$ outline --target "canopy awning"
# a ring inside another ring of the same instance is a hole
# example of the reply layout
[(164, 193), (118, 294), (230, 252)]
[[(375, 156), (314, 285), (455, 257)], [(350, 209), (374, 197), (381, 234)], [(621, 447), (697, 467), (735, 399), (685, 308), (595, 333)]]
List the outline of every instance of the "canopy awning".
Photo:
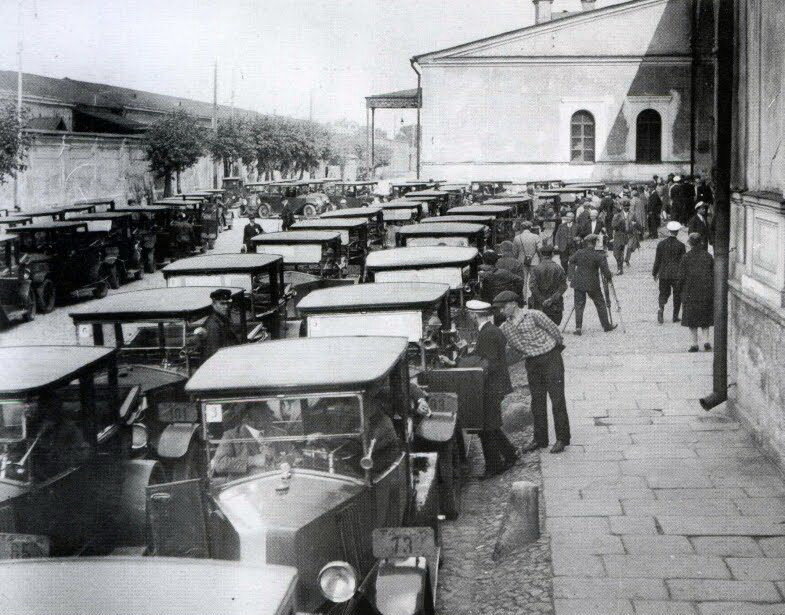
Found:
[(390, 109), (420, 108), (421, 104), (420, 89), (414, 87), (413, 89), (401, 90), (387, 93), (368, 96), (366, 98), (366, 108), (373, 109), (381, 108)]

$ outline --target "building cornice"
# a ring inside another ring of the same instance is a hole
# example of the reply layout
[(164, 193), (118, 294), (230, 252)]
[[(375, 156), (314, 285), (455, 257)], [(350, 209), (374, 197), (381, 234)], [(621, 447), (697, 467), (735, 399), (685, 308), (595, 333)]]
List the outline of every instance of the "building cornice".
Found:
[(520, 65), (638, 65), (642, 64), (677, 66), (690, 66), (692, 62), (692, 56), (688, 54), (677, 54), (673, 55), (651, 56), (546, 56), (500, 56), (439, 58), (431, 61), (424, 61), (419, 65), (424, 69), (434, 66), (468, 65), (479, 66)]

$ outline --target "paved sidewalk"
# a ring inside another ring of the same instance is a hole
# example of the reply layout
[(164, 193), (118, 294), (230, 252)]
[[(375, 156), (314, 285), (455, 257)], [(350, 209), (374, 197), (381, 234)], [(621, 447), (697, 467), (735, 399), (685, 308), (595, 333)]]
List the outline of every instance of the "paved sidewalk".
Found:
[(572, 444), (564, 455), (541, 454), (547, 531), (551, 536), (556, 614), (652, 614), (785, 613), (785, 487), (780, 471), (757, 451), (750, 436), (726, 414), (724, 405), (707, 414), (696, 400), (710, 391), (712, 353), (687, 354), (689, 331), (669, 320), (663, 326), (656, 323), (657, 289), (650, 275), (655, 243), (649, 240), (634, 256), (631, 270), (615, 279), (627, 332), (602, 333), (593, 305), (587, 306), (582, 338), (572, 336), (573, 321), (566, 331), (567, 398), (573, 431)]

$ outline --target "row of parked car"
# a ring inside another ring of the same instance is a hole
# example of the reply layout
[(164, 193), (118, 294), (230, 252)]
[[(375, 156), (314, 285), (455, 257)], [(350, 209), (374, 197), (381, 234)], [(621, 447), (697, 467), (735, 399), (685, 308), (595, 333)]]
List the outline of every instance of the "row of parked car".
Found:
[[(399, 227), (393, 248), (379, 249), (389, 211), (378, 205), (329, 211), (288, 231), (254, 237), (255, 253), (185, 255), (162, 266), (165, 287), (117, 294), (69, 309), (79, 347), (0, 348), (0, 361), (9, 366), (0, 376), (0, 552), (19, 559), (0, 568), (0, 581), (11, 604), (35, 604), (38, 611), (161, 613), (161, 599), (192, 605), (197, 612), (319, 613), (434, 613), (440, 553), (440, 518), (458, 516), (469, 440), (482, 425), (484, 371), (479, 367), (444, 368), (439, 356), (455, 359), (465, 353), (472, 334), (464, 326), (464, 302), (477, 290), (481, 251), (502, 239), (519, 211), (514, 204), (455, 206), (446, 214)], [(217, 288), (231, 289), (231, 317), (242, 343), (203, 358), (200, 329), (212, 309), (210, 293)], [(354, 280), (329, 264), (331, 258), (357, 261), (362, 273)], [(431, 203), (408, 199), (422, 215)], [(417, 398), (426, 391), (430, 410), (424, 412)], [(81, 554), (79, 561), (50, 557)], [(21, 581), (34, 575), (36, 587)]]

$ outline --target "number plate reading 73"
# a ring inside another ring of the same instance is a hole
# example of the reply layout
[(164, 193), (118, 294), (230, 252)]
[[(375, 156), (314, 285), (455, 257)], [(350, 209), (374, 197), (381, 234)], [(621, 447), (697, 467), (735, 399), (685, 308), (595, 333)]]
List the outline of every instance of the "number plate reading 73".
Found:
[(435, 541), (433, 529), (429, 527), (420, 527), (404, 528), (384, 528), (374, 529), (372, 533), (373, 555), (377, 558), (402, 558), (422, 556), (431, 556), (435, 551)]

